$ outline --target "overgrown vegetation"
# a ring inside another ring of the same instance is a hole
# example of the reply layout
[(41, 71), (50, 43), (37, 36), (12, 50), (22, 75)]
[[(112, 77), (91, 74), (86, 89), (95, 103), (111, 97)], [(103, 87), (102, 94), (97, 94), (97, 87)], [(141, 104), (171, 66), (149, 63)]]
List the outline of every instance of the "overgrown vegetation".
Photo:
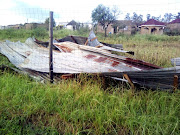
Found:
[[(180, 114), (179, 112), (180, 108), (180, 92), (173, 93), (160, 91), (155, 91), (149, 90), (145, 91), (137, 90), (134, 94), (128, 86), (124, 87), (123, 85), (110, 86), (105, 89), (102, 89), (100, 78), (96, 79), (87, 79), (86, 76), (82, 76), (79, 80), (63, 80), (56, 84), (42, 84), (30, 79), (28, 76), (11, 73), (8, 71), (0, 71), (0, 134), (145, 134), (166, 134), (179, 135), (180, 120), (179, 122)], [(180, 47), (180, 36), (171, 36), (171, 37), (164, 35), (160, 36), (154, 35), (136, 35), (132, 36), (120, 35), (112, 35), (106, 38), (104, 38), (102, 34), (97, 34), (98, 39), (104, 42), (118, 44), (123, 44), (125, 50), (130, 50), (135, 51), (135, 56), (127, 56), (144, 60), (163, 67), (171, 67), (170, 58), (179, 57)], [(21, 30), (9, 30), (0, 31), (0, 40), (25, 41), (27, 37), (34, 36), (40, 40), (47, 41), (48, 39), (48, 31), (36, 30), (40, 33), (36, 35), (35, 30), (29, 30), (25, 31)], [(54, 38), (61, 38), (68, 35), (75, 35), (88, 36), (87, 30), (75, 31), (59, 30), (61, 31), (54, 31)], [(0, 64), (4, 64), (12, 66), (4, 56), (0, 55)]]

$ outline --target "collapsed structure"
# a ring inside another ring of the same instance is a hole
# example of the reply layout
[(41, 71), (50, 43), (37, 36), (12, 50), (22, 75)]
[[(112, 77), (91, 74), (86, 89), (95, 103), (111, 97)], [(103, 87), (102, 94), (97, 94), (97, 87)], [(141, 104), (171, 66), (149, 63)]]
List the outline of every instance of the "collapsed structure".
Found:
[[(68, 36), (62, 39), (58, 39), (54, 40), (53, 47), (53, 70), (54, 74), (59, 75), (55, 77), (59, 79), (62, 74), (69, 74), (90, 73), (97, 74), (117, 80), (123, 81), (127, 81), (145, 87), (156, 89), (158, 88), (163, 89), (170, 89), (174, 88), (179, 89), (180, 87), (178, 84), (179, 78), (177, 78), (180, 74), (180, 66), (176, 66), (172, 68), (162, 68), (158, 66), (143, 61), (130, 58), (124, 56), (120, 56), (112, 53), (114, 51), (124, 53), (128, 53), (133, 54), (133, 51), (124, 51), (122, 45), (115, 45), (99, 42), (96, 37), (92, 30), (88, 38), (84, 37)], [(38, 77), (42, 79), (47, 79), (47, 75), (49, 71), (49, 55), (48, 42), (43, 42), (33, 38), (28, 38), (25, 43), (17, 42), (16, 43), (8, 41), (0, 43), (0, 52), (8, 58), (12, 64), (22, 71), (25, 72), (34, 77)], [(175, 76), (177, 76), (175, 80)]]

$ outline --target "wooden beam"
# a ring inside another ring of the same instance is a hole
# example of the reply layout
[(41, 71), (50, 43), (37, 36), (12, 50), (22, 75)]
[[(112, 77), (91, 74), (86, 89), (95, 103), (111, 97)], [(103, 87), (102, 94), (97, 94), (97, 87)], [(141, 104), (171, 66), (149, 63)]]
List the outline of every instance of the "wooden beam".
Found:
[(128, 82), (131, 86), (132, 90), (136, 89), (135, 88), (135, 87), (132, 81), (127, 74), (122, 75), (124, 76), (124, 77)]
[(65, 74), (61, 76), (61, 79), (66, 79), (64, 80), (76, 78), (78, 75), (79, 74)]
[(88, 43), (88, 38), (85, 43), (86, 46)]
[(178, 75), (174, 75), (173, 88), (174, 93), (177, 89), (178, 87)]
[(53, 53), (52, 49), (53, 43), (53, 13), (54, 12), (50, 11), (49, 24), (49, 71), (50, 83), (53, 83)]

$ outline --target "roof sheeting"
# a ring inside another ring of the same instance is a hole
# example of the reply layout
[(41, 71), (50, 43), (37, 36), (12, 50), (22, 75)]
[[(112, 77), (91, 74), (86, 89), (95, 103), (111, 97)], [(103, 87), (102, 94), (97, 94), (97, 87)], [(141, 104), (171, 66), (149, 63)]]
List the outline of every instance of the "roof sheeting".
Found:
[[(174, 84), (174, 77), (175, 75), (180, 76), (180, 65), (176, 67), (169, 68), (157, 69), (146, 71), (137, 71), (123, 72), (116, 74), (118, 73), (112, 73), (114, 72), (108, 73), (101, 73), (104, 75), (108, 77), (112, 77), (118, 80), (123, 80), (123, 76), (124, 74), (128, 74), (129, 78), (131, 79), (134, 84), (136, 84), (140, 85), (140, 86), (145, 88), (165, 90), (172, 89), (170, 90), (174, 89), (173, 82)], [(180, 85), (179, 86), (178, 84), (177, 89), (180, 89)], [(180, 82), (180, 77), (178, 78), (178, 82)]]
[(180, 18), (178, 19), (176, 19), (169, 23), (169, 24), (180, 23)]
[(140, 26), (147, 25), (165, 25), (165, 23), (157, 21), (153, 19), (151, 19), (146, 22), (140, 25)]
[(173, 66), (180, 66), (180, 56), (179, 58), (175, 58), (171, 59), (171, 62)]

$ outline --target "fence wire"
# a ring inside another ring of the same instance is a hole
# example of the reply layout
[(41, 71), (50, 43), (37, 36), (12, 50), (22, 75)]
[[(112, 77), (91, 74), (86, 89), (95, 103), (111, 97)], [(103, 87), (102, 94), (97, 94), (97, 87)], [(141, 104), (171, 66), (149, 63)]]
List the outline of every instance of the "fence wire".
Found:
[[(113, 25), (110, 25), (111, 29), (107, 29), (107, 38), (104, 37), (104, 28), (98, 24), (94, 25), (89, 17), (87, 22), (78, 20), (79, 12), (77, 10), (73, 13), (68, 12), (61, 16), (61, 10), (54, 12), (53, 27), (53, 70), (54, 74), (68, 74), (91, 73), (100, 73), (104, 76), (112, 78), (120, 78), (116, 80), (121, 80), (124, 78), (123, 74), (128, 74), (134, 83), (137, 83), (143, 87), (155, 88), (155, 86), (165, 89), (170, 89), (174, 88), (174, 75), (180, 76), (179, 67), (176, 67), (176, 64), (171, 65), (170, 59), (172, 58), (179, 57), (180, 46), (179, 45), (179, 37), (172, 38), (165, 35), (160, 36), (156, 35), (147, 35), (141, 36), (139, 27), (135, 28), (135, 33), (132, 32), (128, 33), (134, 26), (129, 26), (127, 20), (119, 22), (124, 25), (123, 28), (119, 28), (118, 32), (114, 29)], [(43, 79), (48, 78), (49, 68), (49, 15), (50, 9), (30, 9), (22, 8), (10, 10), (3, 9), (0, 14), (2, 19), (0, 30), (1, 35), (0, 39), (1, 65), (7, 65), (18, 68), (18, 69), (38, 78)], [(174, 67), (166, 70), (161, 75), (161, 70), (167, 67)], [(150, 70), (149, 74), (146, 70)], [(179, 88), (178, 84), (175, 88)], [(9, 60), (10, 63), (6, 62)]]

